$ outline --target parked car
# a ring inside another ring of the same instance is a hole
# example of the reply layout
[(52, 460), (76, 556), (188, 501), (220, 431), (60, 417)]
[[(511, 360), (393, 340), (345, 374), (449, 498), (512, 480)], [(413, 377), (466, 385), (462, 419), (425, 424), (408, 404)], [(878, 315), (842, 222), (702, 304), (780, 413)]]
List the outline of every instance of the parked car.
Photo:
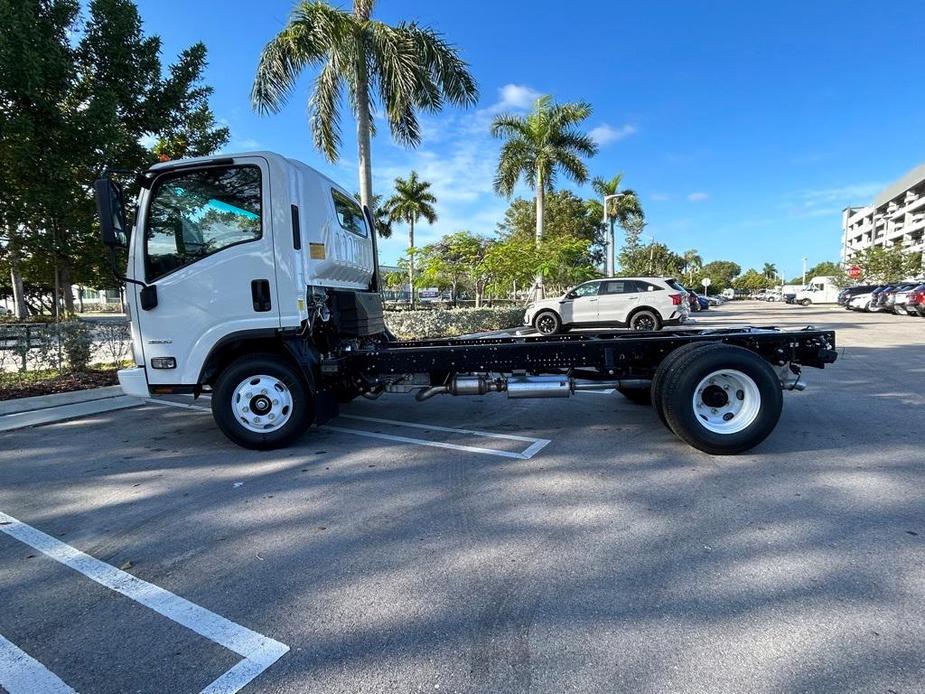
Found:
[(552, 334), (575, 327), (628, 327), (635, 330), (660, 330), (663, 326), (681, 324), (689, 318), (690, 308), (688, 293), (672, 278), (638, 277), (634, 278), (610, 278), (585, 282), (559, 297), (537, 301), (528, 305), (524, 319), (525, 324), (531, 325), (542, 334)]
[(695, 293), (698, 302), (701, 310), (708, 310), (710, 306), (710, 302), (708, 301), (707, 297)]
[(872, 292), (867, 305), (866, 310), (872, 312), (877, 312), (881, 309), (880, 304), (882, 296), (885, 292), (891, 289), (892, 285), (883, 285), (872, 291)]
[(907, 313), (910, 315), (916, 314), (921, 317), (925, 317), (925, 283), (919, 285), (911, 291), (906, 304)]
[(708, 302), (710, 306), (720, 306), (726, 303), (727, 299), (722, 295), (713, 295), (705, 297)]
[(868, 294), (878, 287), (878, 285), (856, 285), (858, 286), (849, 287), (844, 289), (838, 294), (837, 301), (838, 304), (847, 308), (851, 299), (856, 296), (862, 294)]
[(820, 276), (818, 277), (813, 277), (809, 284), (798, 292), (795, 298), (795, 302), (803, 306), (808, 306), (812, 304), (817, 304), (836, 303), (839, 291), (832, 276)]
[(897, 286), (892, 295), (887, 298), (887, 310), (891, 310), (895, 315), (906, 315), (906, 306), (909, 294), (918, 284), (913, 282)]

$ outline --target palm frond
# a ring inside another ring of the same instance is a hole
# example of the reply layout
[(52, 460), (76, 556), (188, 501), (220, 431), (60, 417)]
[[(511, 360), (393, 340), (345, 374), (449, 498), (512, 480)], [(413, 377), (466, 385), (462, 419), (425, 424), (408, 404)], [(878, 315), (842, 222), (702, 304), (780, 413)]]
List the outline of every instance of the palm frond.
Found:
[(315, 82), (315, 88), (309, 103), (309, 117), (312, 135), (315, 147), (332, 163), (337, 160), (341, 139), (339, 106), (341, 95), (341, 80), (334, 60), (329, 60), (323, 67)]
[(275, 113), (286, 103), (301, 71), (307, 66), (321, 62), (332, 48), (342, 42), (345, 34), (349, 34), (348, 16), (324, 3), (302, 1), (294, 10), (286, 26), (265, 47), (261, 54), (251, 94), (252, 105), (260, 114)]

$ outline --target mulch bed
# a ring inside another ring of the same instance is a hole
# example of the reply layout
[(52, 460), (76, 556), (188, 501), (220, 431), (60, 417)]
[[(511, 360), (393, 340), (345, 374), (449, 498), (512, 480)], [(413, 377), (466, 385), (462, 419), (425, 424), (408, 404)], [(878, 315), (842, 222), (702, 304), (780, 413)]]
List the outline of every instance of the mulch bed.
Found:
[(117, 381), (116, 369), (108, 370), (89, 370), (83, 373), (63, 374), (32, 382), (24, 381), (20, 383), (6, 381), (0, 382), (0, 401), (18, 398), (46, 395), (116, 385)]

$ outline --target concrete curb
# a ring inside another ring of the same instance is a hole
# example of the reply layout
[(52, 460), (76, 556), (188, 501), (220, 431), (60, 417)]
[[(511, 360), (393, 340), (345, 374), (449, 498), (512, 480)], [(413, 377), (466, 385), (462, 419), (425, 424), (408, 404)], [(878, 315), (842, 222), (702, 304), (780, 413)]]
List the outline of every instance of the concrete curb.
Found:
[(75, 391), (49, 395), (14, 399), (0, 402), (0, 417), (8, 415), (47, 409), (61, 406), (119, 397), (123, 395), (120, 385)]
[(0, 432), (6, 432), (46, 424), (51, 424), (137, 406), (144, 404), (144, 400), (124, 395), (118, 395), (114, 397), (108, 397), (34, 410), (8, 414), (0, 417)]

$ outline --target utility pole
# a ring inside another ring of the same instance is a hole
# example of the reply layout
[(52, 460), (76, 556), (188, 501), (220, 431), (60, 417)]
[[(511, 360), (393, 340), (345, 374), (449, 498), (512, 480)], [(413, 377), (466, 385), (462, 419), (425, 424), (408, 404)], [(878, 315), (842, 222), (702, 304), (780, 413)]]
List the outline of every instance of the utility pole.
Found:
[(802, 261), (803, 265), (802, 276), (802, 283), (804, 287), (806, 284), (806, 266), (807, 258), (803, 256)]

